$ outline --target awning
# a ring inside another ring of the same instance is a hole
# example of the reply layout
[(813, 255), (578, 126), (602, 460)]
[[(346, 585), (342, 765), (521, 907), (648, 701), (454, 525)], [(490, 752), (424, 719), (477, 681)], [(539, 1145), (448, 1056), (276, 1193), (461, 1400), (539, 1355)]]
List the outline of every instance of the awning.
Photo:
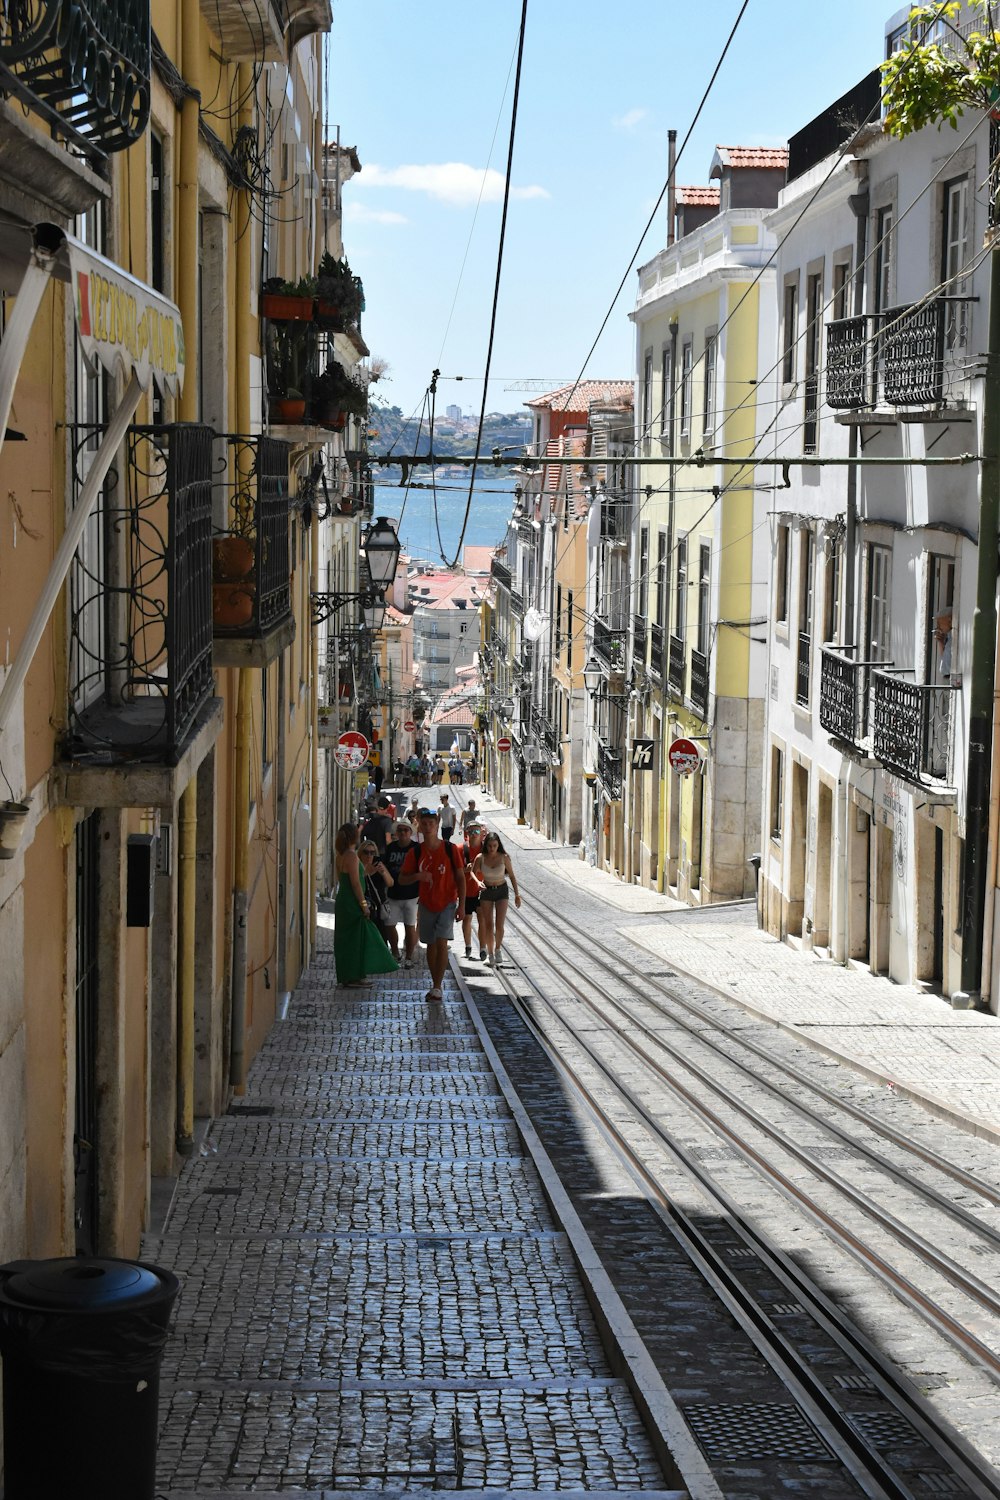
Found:
[(52, 563), (40, 597), (0, 693), (0, 733), (11, 712), (117, 450), (123, 440), (142, 395), (155, 377), (162, 388), (175, 395), (181, 390), (184, 374), (184, 339), (180, 313), (174, 303), (52, 223), (31, 226), (0, 217), (0, 288), (16, 298), (0, 347), (0, 451), (4, 442), (16, 383), (44, 292), (52, 277), (71, 284), (77, 329), (86, 359), (125, 381), (124, 394), (111, 416)]

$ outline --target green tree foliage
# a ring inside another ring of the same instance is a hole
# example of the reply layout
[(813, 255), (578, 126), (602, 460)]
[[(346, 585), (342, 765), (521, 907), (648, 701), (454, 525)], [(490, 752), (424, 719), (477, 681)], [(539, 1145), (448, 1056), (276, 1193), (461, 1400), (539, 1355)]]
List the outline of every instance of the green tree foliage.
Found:
[(908, 39), (882, 66), (885, 111), (884, 126), (889, 133), (901, 139), (931, 123), (940, 126), (946, 121), (957, 130), (959, 117), (967, 110), (992, 110), (1000, 98), (1000, 33), (994, 24), (1000, 16), (997, 0), (975, 0), (975, 8), (981, 12), (982, 27), (963, 37), (955, 24), (961, 10), (959, 0), (937, 3), (915, 5), (909, 13), (910, 31)]

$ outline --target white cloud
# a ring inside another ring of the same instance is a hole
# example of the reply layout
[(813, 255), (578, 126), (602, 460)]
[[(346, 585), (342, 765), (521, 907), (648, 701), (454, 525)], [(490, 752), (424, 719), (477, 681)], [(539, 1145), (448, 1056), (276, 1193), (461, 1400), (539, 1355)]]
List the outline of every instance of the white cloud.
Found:
[(370, 223), (386, 225), (400, 225), (409, 223), (408, 219), (402, 214), (389, 210), (375, 210), (358, 203), (350, 203), (345, 206), (344, 212), (347, 219), (356, 223)]
[(648, 112), (645, 108), (637, 107), (627, 111), (623, 116), (612, 118), (612, 124), (615, 129), (626, 131), (632, 131), (643, 121), (648, 118)]
[[(455, 204), (477, 203), (481, 193), (483, 202), (501, 201), (504, 193), (504, 176), (494, 169), (483, 170), (464, 163), (453, 162), (440, 164), (404, 165), (394, 168), (366, 165), (362, 174), (354, 179), (353, 186), (394, 187), (408, 191), (421, 192), (440, 201)], [(542, 186), (512, 187), (511, 197), (521, 199), (549, 198), (548, 192)]]

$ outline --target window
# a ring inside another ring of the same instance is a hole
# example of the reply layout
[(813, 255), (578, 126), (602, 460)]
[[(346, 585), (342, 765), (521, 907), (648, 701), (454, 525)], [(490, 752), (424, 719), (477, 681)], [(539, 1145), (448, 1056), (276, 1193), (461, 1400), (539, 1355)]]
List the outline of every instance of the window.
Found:
[(687, 625), (687, 537), (678, 538), (676, 549), (676, 567), (675, 571), (676, 589), (676, 627), (675, 634), (679, 637), (684, 637)]
[(832, 272), (832, 317), (835, 321), (849, 317), (850, 261), (842, 260), (834, 264)]
[(706, 659), (709, 655), (710, 641), (710, 573), (711, 547), (709, 543), (701, 542), (699, 549), (698, 604), (697, 649)]
[(704, 437), (709, 438), (714, 434), (716, 418), (717, 335), (713, 333), (706, 338), (704, 357)]
[[(945, 183), (943, 190), (943, 240), (941, 278), (948, 296), (961, 297), (967, 290), (967, 279), (960, 274), (967, 265), (969, 244), (969, 182), (967, 176)], [(946, 303), (945, 348), (950, 351), (967, 344), (968, 303), (964, 301)]]
[(826, 562), (825, 576), (824, 623), (824, 642), (836, 642), (839, 637), (840, 598), (841, 582), (841, 546), (839, 540), (831, 543)]
[(775, 570), (775, 621), (787, 624), (788, 618), (789, 570), (789, 527), (785, 524), (778, 524)]
[(891, 551), (886, 545), (869, 545), (868, 557), (867, 638), (866, 642), (867, 660), (874, 662), (884, 662), (889, 661), (890, 623)]
[(572, 671), (573, 654), (574, 608), (574, 596), (573, 591), (567, 591), (566, 618), (566, 666), (568, 671)]
[(665, 530), (660, 528), (657, 539), (656, 594), (656, 617), (657, 623), (663, 626), (666, 620), (667, 600), (667, 536)]
[(681, 397), (680, 424), (680, 434), (683, 439), (689, 439), (691, 430), (693, 370), (693, 344), (691, 340), (685, 340), (682, 349)]
[(893, 262), (894, 240), (894, 211), (891, 205), (878, 209), (876, 218), (874, 254), (875, 260), (874, 312), (884, 311), (892, 306), (894, 287)]
[(554, 640), (554, 648), (556, 656), (560, 655), (562, 647), (562, 586), (557, 584), (556, 591), (555, 625)]
[(646, 619), (648, 614), (648, 589), (649, 549), (649, 526), (643, 526), (640, 531), (638, 580), (638, 614), (640, 618)]
[(950, 680), (953, 668), (953, 628), (955, 569), (954, 558), (935, 555), (929, 558), (927, 616), (927, 652), (925, 666), (925, 680), (932, 684), (946, 683)]
[(810, 700), (812, 631), (814, 596), (815, 539), (812, 530), (805, 530), (801, 535), (799, 588), (799, 631), (797, 673), (797, 703), (808, 706)]
[(819, 372), (821, 361), (822, 306), (823, 302), (823, 276), (820, 272), (809, 275), (807, 282), (807, 322), (805, 347), (804, 417), (803, 448), (806, 453), (815, 453), (818, 446), (819, 391)]
[(652, 394), (653, 360), (652, 351), (647, 351), (644, 360), (641, 417), (641, 438), (644, 445), (648, 444), (652, 415)]
[(660, 432), (667, 440), (668, 453), (672, 451), (671, 409), (671, 396), (673, 373), (672, 347), (668, 344), (663, 346), (661, 358), (661, 393)]
[(798, 287), (797, 279), (786, 283), (784, 291), (782, 381), (784, 385), (792, 385), (796, 378), (796, 347), (797, 325)]
[(776, 747), (772, 747), (771, 758), (770, 817), (770, 836), (773, 841), (780, 842), (783, 822), (783, 752)]

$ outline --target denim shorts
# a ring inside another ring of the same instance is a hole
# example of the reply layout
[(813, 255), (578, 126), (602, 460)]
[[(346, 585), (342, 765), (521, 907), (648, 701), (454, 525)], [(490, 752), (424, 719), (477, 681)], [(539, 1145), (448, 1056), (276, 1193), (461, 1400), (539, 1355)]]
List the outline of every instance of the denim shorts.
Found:
[(430, 910), (423, 905), (419, 906), (419, 939), (426, 944), (442, 939), (450, 940), (454, 932), (457, 907), (457, 902), (453, 902), (440, 912)]
[(485, 885), (481, 895), (482, 901), (491, 902), (495, 903), (509, 900), (509, 888), (507, 882), (505, 881), (496, 885)]

